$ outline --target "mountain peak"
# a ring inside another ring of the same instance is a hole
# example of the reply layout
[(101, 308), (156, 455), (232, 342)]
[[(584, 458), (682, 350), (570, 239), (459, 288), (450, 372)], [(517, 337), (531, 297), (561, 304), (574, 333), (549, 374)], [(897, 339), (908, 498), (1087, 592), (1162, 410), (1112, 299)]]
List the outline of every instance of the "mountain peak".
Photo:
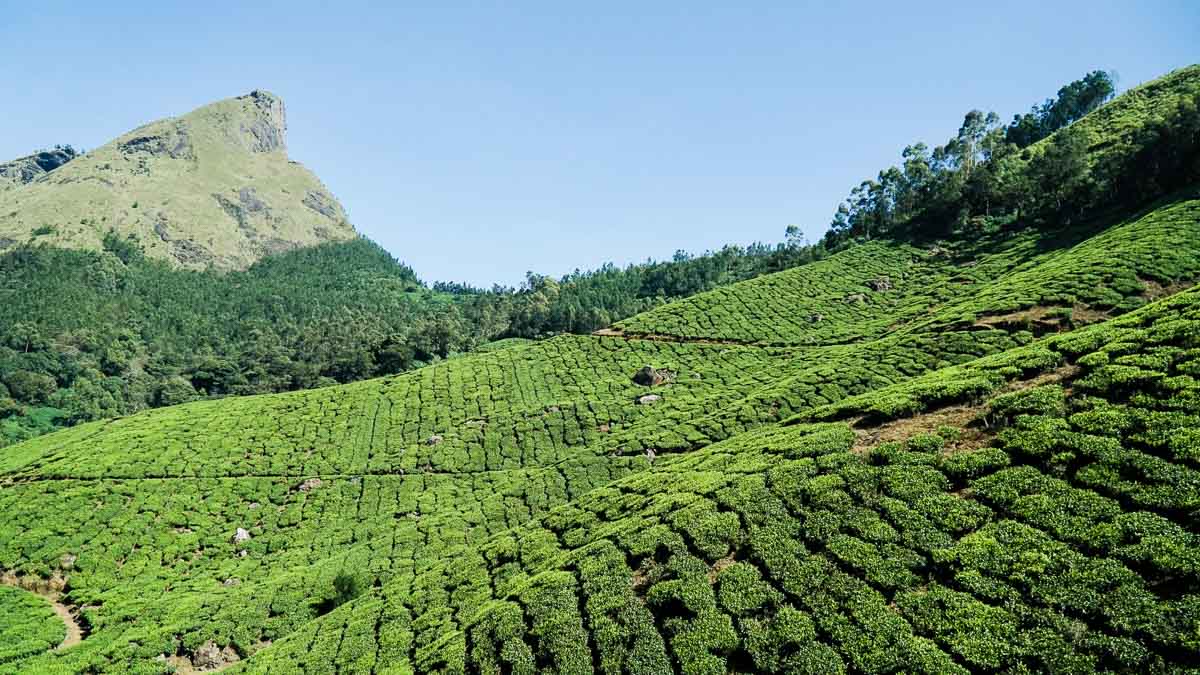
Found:
[(79, 248), (98, 248), (108, 230), (138, 238), (149, 254), (185, 267), (244, 268), (266, 254), (356, 236), (340, 203), (310, 171), (287, 157), (286, 110), (282, 99), (268, 90), (258, 90), (205, 105), (186, 114), (145, 124), (70, 162), (37, 163), (35, 154), (0, 166), (0, 250), (32, 240)]
[(250, 102), (257, 113), (255, 121), (246, 131), (252, 134), (257, 141), (260, 151), (272, 151), (281, 150), (286, 152), (286, 109), (282, 99), (269, 91), (256, 89), (245, 95), (237, 97), (235, 101)]

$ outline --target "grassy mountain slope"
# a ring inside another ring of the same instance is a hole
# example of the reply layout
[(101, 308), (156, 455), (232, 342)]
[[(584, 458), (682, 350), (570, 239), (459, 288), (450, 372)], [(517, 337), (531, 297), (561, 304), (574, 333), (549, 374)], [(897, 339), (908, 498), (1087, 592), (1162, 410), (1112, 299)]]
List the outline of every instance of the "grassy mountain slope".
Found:
[(111, 229), (122, 236), (136, 234), (151, 255), (188, 268), (244, 268), (267, 253), (355, 236), (342, 207), (313, 174), (287, 157), (284, 102), (269, 92), (259, 91), (208, 105), (182, 116), (149, 123), (27, 182), (15, 181), (0, 186), (0, 250), (30, 240), (77, 248), (99, 249), (104, 235)]
[[(87, 638), (75, 647), (0, 666), (16, 672), (156, 672), (229, 666), (240, 672), (867, 672), (1064, 671), (1184, 672), (1200, 668), (1200, 475), (1197, 356), (1200, 351), (1200, 292), (1184, 289), (1200, 277), (1200, 200), (1189, 190), (1130, 214), (1113, 214), (1063, 230), (1015, 231), (935, 248), (885, 241), (847, 248), (827, 259), (652, 310), (602, 334), (515, 343), (387, 378), (302, 392), (198, 402), (80, 426), (18, 444), (0, 455), (0, 566), (20, 584), (55, 583), (80, 614)], [(633, 380), (647, 363), (663, 381), (652, 387)]]

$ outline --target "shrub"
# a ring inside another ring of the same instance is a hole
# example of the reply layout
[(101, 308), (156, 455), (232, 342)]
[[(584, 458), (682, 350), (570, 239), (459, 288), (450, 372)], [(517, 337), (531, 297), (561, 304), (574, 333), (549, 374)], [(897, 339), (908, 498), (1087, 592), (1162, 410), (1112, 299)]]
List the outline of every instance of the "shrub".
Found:
[(1065, 412), (1065, 393), (1060, 385), (1046, 385), (999, 396), (989, 401), (987, 409), (982, 418), (989, 426), (997, 427), (1009, 426), (1019, 415), (1038, 415), (1052, 417), (1061, 417)]

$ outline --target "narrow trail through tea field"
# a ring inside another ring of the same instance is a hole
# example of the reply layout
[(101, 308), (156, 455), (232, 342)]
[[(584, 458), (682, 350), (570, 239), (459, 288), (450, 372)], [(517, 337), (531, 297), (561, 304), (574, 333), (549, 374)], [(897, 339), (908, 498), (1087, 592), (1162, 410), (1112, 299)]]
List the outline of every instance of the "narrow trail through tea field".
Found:
[(613, 337), (632, 341), (636, 340), (696, 344), (738, 346), (764, 346), (759, 343), (748, 341), (729, 339), (690, 337), (666, 334), (626, 332), (616, 328), (608, 327), (591, 332), (593, 336), (602, 337)]
[(49, 602), (54, 612), (67, 628), (64, 640), (53, 649), (60, 650), (69, 648), (81, 643), (83, 639), (83, 631), (70, 607), (60, 602), (58, 592), (41, 587), (29, 587), (21, 583), (21, 579), (11, 575), (0, 576), (0, 584), (11, 586), (35, 594)]

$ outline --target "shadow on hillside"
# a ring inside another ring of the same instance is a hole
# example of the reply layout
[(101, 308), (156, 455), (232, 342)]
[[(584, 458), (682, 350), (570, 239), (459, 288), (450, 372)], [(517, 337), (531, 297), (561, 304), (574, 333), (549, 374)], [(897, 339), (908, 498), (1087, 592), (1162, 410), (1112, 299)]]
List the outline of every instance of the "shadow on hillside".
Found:
[[(1195, 185), (1174, 192), (1161, 198), (1132, 207), (1113, 207), (1091, 215), (1077, 222), (1067, 225), (1038, 224), (1025, 221), (1011, 223), (1000, 227), (997, 231), (973, 234), (959, 232), (950, 239), (959, 245), (953, 252), (950, 259), (955, 265), (962, 265), (1020, 239), (1029, 246), (1033, 254), (1043, 254), (1071, 248), (1113, 227), (1140, 219), (1157, 210), (1181, 201), (1200, 198), (1200, 187)], [(909, 239), (909, 243), (924, 247), (934, 246), (945, 239), (932, 236), (916, 236)]]

